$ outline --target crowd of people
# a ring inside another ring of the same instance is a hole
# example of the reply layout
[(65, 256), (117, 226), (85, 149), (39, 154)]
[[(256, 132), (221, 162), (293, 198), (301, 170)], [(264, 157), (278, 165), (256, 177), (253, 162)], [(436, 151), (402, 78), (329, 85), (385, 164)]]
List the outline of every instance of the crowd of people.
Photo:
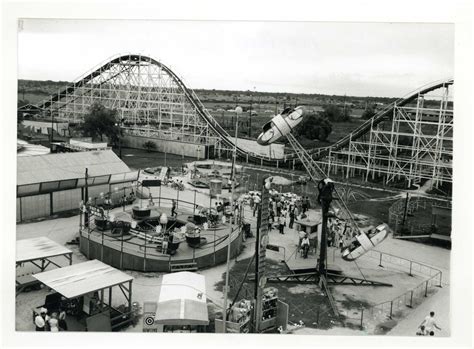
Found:
[(68, 329), (66, 318), (66, 314), (65, 310), (61, 309), (57, 312), (53, 312), (50, 317), (47, 309), (43, 307), (40, 311), (34, 318), (34, 322), (36, 331), (48, 331), (52, 332), (67, 331)]
[[(300, 197), (293, 194), (277, 194), (272, 195), (270, 199), (268, 230), (271, 231), (275, 229), (281, 234), (285, 234), (285, 228), (294, 229), (298, 232), (298, 248), (301, 249), (303, 258), (307, 258), (308, 252), (313, 244), (316, 249), (318, 242), (316, 237), (312, 238), (311, 243), (309, 234), (296, 225), (295, 227), (295, 221), (306, 218), (308, 211), (311, 207), (311, 202), (308, 196), (304, 196)], [(336, 217), (332, 217), (328, 219), (328, 224), (327, 247), (336, 247), (342, 251), (348, 244), (353, 237), (357, 235), (357, 231), (344, 221)], [(248, 203), (255, 217), (261, 202), (261, 198), (258, 192), (249, 194)]]
[[(308, 196), (298, 197), (294, 196), (289, 198), (281, 194), (274, 194), (270, 200), (268, 229), (272, 231), (275, 227), (281, 234), (285, 234), (285, 226), (293, 230), (295, 220), (299, 219), (303, 219), (307, 217), (307, 212), (311, 206), (310, 200)], [(255, 193), (249, 197), (248, 203), (255, 217), (261, 204), (261, 198), (259, 194)]]

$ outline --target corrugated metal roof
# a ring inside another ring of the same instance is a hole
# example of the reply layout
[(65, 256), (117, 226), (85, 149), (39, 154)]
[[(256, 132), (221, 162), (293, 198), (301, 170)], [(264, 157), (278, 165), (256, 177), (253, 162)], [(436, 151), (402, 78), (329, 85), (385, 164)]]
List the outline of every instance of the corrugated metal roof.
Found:
[(129, 172), (129, 167), (111, 150), (106, 150), (102, 151), (93, 151), (70, 153), (49, 154), (30, 157), (17, 157), (17, 185), (21, 185), (69, 179), (84, 178), (86, 166), (88, 169), (89, 176), (96, 176), (120, 173)]
[(72, 253), (72, 251), (65, 247), (57, 243), (46, 237), (40, 237), (36, 238), (18, 240), (16, 243), (16, 262), (22, 262), (57, 256)]
[(44, 284), (67, 298), (74, 298), (92, 292), (127, 282), (134, 278), (123, 272), (97, 260), (89, 261), (57, 269), (32, 275), (37, 279)]

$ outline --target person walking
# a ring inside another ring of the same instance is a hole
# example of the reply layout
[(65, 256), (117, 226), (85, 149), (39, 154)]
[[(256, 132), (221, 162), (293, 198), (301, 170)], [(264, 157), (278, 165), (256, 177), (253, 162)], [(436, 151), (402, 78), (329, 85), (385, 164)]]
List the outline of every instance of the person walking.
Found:
[(172, 200), (172, 204), (171, 215), (172, 217), (176, 217), (177, 215), (176, 206), (176, 204), (175, 200)]
[(258, 210), (260, 206), (261, 200), (259, 196), (257, 195), (256, 194), (254, 201), (253, 213), (253, 217), (255, 217), (256, 213)]
[(279, 216), (278, 219), (279, 232), (280, 234), (284, 234), (284, 218), (281, 216)]
[(423, 325), (425, 329), (425, 335), (429, 335), (433, 336), (434, 334), (434, 329), (443, 330), (437, 325), (435, 317), (435, 312), (433, 311), (431, 311), (429, 315), (425, 317), (425, 318), (421, 324), (420, 325), (420, 329)]
[(290, 217), (289, 224), (289, 228), (292, 229), (293, 229), (293, 226), (295, 218), (295, 214), (294, 210), (291, 210), (289, 214), (289, 219)]
[(302, 239), (301, 246), (303, 250), (303, 256), (305, 259), (307, 258), (310, 245), (310, 241), (307, 233), (306, 233), (304, 238)]
[(58, 324), (60, 331), (67, 331), (68, 329), (67, 323), (66, 320), (66, 313), (64, 309), (60, 308), (59, 313), (58, 320)]
[(273, 209), (270, 209), (269, 216), (269, 222), (271, 221), (273, 224), (275, 221), (275, 213)]
[(344, 246), (343, 236), (341, 235), (338, 242), (338, 245), (341, 252), (342, 253)]
[(300, 250), (302, 246), (302, 241), (306, 235), (306, 232), (304, 230), (300, 230), (298, 233), (298, 239), (299, 237), (298, 246), (298, 250)]
[(306, 197), (303, 197), (302, 200), (302, 213), (305, 214), (308, 208), (307, 205)]

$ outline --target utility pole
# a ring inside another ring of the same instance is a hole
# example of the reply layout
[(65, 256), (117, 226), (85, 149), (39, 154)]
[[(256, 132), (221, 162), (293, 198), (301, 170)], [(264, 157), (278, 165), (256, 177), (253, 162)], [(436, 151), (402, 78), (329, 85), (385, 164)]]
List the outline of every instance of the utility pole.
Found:
[(252, 111), (253, 95), (251, 94), (250, 104), (249, 111), (249, 116), (248, 131), (248, 135), (250, 139), (251, 136), (251, 125)]
[(346, 114), (346, 94), (344, 95), (343, 104), (344, 102), (343, 111), (343, 116), (345, 120)]
[(86, 168), (85, 171), (85, 177), (84, 196), (85, 209), (84, 216), (84, 227), (88, 228), (89, 226), (89, 220), (88, 203), (89, 199), (88, 194), (88, 168)]
[(333, 181), (328, 178), (325, 178), (318, 183), (318, 191), (319, 189), (318, 201), (321, 206), (322, 210), (322, 220), (321, 241), (319, 261), (319, 268), (318, 270), (320, 275), (326, 275), (326, 271), (327, 267), (326, 265), (327, 249), (327, 230), (328, 214), (331, 203), (333, 199), (332, 193), (334, 190), (334, 185)]
[[(227, 311), (228, 293), (229, 283), (230, 261), (231, 239), (232, 231), (233, 233), (236, 217), (232, 217), (231, 226), (227, 241), (227, 254), (226, 273), (225, 280), (224, 297), (223, 328), (223, 332), (226, 333)], [(230, 204), (233, 214), (235, 215), (233, 208), (234, 201), (233, 200), (235, 188), (235, 168), (237, 148), (238, 122), (239, 115), (242, 111), (241, 108), (239, 109), (236, 107), (235, 111), (236, 117), (235, 136), (233, 154), (233, 158), (231, 174), (230, 181), (231, 179), (231, 193)]]
[(51, 151), (53, 146), (52, 144), (53, 142), (53, 137), (54, 121), (54, 117), (52, 103), (52, 97), (51, 95), (50, 107), (51, 125), (50, 145), (50, 147)]

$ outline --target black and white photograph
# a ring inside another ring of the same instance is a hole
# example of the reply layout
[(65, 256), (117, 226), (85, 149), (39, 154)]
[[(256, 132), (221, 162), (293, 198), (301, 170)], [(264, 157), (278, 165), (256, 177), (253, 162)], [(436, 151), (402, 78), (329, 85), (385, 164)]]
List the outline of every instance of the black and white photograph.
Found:
[(469, 266), (451, 262), (457, 247), (470, 240), (467, 221), (462, 229), (454, 220), (464, 208), (455, 202), (463, 183), (457, 176), (472, 148), (459, 154), (456, 137), (468, 131), (458, 121), (459, 93), (465, 98), (464, 85), (456, 89), (459, 72), (456, 41), (462, 36), (454, 21), (324, 20), (202, 18), (102, 18), (72, 15), (47, 17), (44, 10), (39, 16), (19, 15), (14, 18), (16, 68), (8, 88), (17, 112), (4, 114), (10, 121), (8, 131), (17, 148), (7, 169), (12, 170), (10, 212), (11, 260), (7, 261), (10, 279), (16, 277), (10, 319), (15, 333), (44, 338), (74, 333), (87, 337), (87, 332), (139, 333), (146, 339), (194, 336), (212, 345), (213, 338), (234, 334), (241, 338), (258, 334), (260, 339), (296, 338), (301, 341), (337, 338), (379, 337), (433, 343), (451, 339), (455, 335), (452, 274), (458, 275)]

